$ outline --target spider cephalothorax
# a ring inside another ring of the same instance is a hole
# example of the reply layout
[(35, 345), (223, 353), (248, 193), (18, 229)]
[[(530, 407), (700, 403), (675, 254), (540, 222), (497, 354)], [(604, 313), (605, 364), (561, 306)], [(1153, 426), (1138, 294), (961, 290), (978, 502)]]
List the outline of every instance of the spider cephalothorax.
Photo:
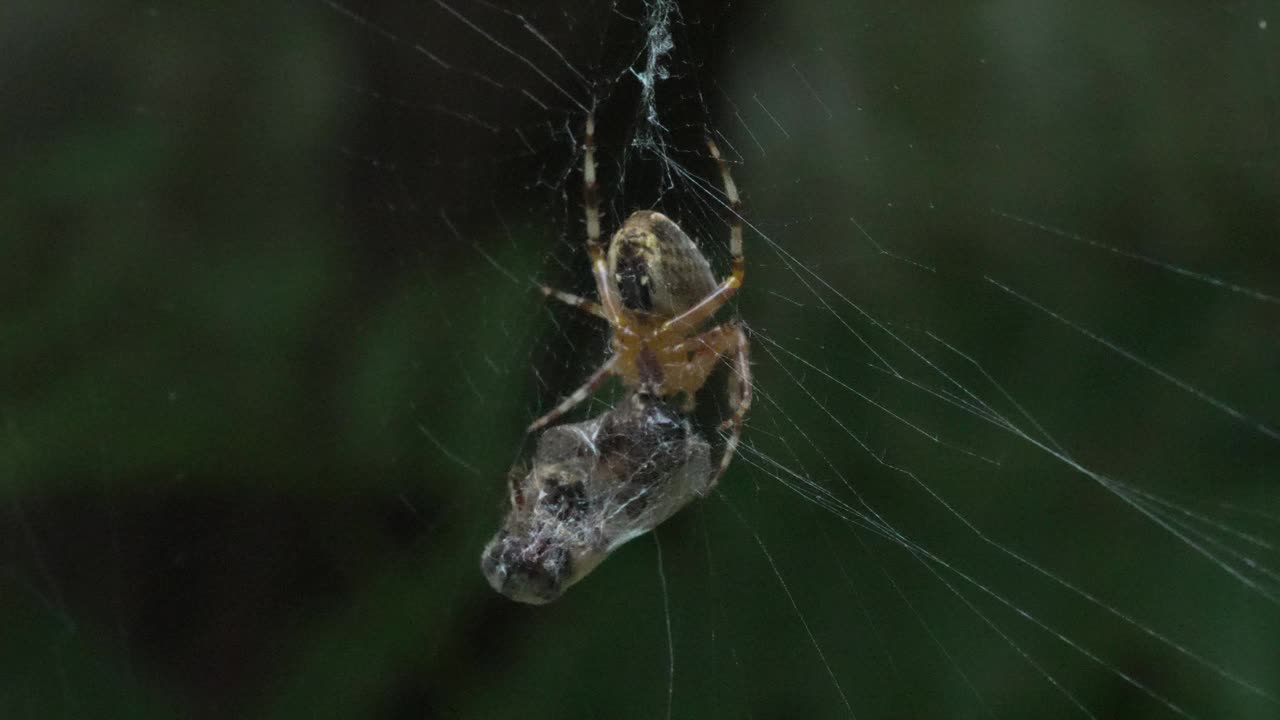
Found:
[(732, 266), (730, 275), (717, 284), (705, 257), (690, 237), (670, 218), (650, 209), (634, 212), (613, 235), (606, 249), (602, 243), (594, 155), (594, 120), (587, 117), (584, 154), (584, 200), (588, 249), (599, 302), (593, 301), (543, 286), (542, 292), (607, 321), (611, 328), (610, 356), (580, 388), (530, 426), (530, 431), (546, 427), (586, 398), (611, 375), (617, 375), (627, 388), (660, 398), (680, 399), (683, 411), (692, 410), (695, 395), (719, 363), (729, 357), (734, 361), (729, 388), (731, 415), (723, 424), (731, 431), (715, 478), (721, 476), (731, 461), (751, 399), (748, 342), (742, 325), (734, 320), (704, 329), (715, 313), (733, 297), (744, 281), (745, 267), (742, 251), (742, 226), (738, 191), (716, 144), (708, 139), (708, 147), (720, 170), (726, 202), (731, 214), (730, 250)]

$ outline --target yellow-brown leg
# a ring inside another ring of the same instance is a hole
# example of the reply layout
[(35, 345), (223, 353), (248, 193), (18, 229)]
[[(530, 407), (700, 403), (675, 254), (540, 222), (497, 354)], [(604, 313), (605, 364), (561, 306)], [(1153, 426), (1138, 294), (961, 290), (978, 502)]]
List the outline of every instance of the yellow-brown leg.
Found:
[(740, 197), (727, 165), (714, 141), (707, 139), (708, 147), (720, 170), (727, 202), (731, 214), (730, 225), (730, 253), (732, 260), (731, 274), (721, 282), (713, 292), (688, 309), (663, 323), (658, 332), (664, 334), (683, 334), (698, 327), (734, 296), (743, 283), (745, 275), (745, 262), (743, 254), (743, 227)]
[(733, 373), (730, 378), (730, 393), (731, 416), (721, 423), (721, 429), (728, 429), (730, 433), (718, 468), (708, 488), (713, 489), (728, 468), (738, 446), (744, 421), (752, 403), (752, 385), (749, 360), (749, 344), (744, 329), (739, 325), (735, 325), (737, 337), (736, 354)]
[(550, 411), (537, 419), (527, 427), (526, 432), (534, 432), (550, 425), (590, 396), (608, 377), (616, 365), (618, 356), (614, 355), (602, 365), (576, 390)]
[(604, 310), (598, 303), (583, 297), (555, 289), (545, 285), (537, 285), (544, 297), (554, 299), (600, 318), (608, 320), (608, 317)]
[(729, 381), (729, 399), (731, 414), (720, 424), (720, 429), (730, 431), (720, 463), (707, 488), (712, 489), (729, 466), (738, 445), (743, 424), (752, 402), (752, 387), (749, 358), (749, 346), (745, 331), (740, 324), (734, 322), (718, 326), (675, 346), (674, 351), (690, 354), (681, 371), (679, 386), (695, 390), (703, 384), (718, 362), (730, 355), (734, 357), (732, 371)]
[(678, 364), (664, 368), (668, 387), (692, 393), (697, 391), (705, 382), (722, 358), (734, 352), (739, 341), (737, 325), (727, 322), (681, 342), (672, 348), (672, 354), (682, 358)]
[(583, 196), (589, 258), (600, 304), (615, 333), (630, 334), (630, 326), (626, 324), (621, 302), (614, 292), (614, 286), (609, 280), (608, 268), (601, 237), (599, 198), (595, 161), (595, 135), (594, 114), (588, 114), (585, 127), (583, 173)]

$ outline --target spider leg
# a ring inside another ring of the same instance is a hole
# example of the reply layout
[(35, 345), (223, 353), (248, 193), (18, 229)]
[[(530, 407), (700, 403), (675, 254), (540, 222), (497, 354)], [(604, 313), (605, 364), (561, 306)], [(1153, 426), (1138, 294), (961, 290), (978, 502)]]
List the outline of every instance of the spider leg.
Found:
[(745, 262), (743, 254), (743, 224), (740, 198), (727, 164), (714, 141), (708, 138), (707, 143), (711, 154), (718, 164), (728, 205), (731, 213), (730, 250), (732, 262), (731, 274), (721, 282), (714, 291), (691, 307), (663, 323), (658, 332), (664, 334), (681, 334), (697, 328), (733, 297), (742, 285), (745, 275)]
[(626, 324), (621, 301), (609, 280), (609, 271), (601, 236), (599, 198), (595, 160), (595, 134), (594, 113), (588, 113), (585, 129), (583, 171), (583, 193), (588, 251), (598, 295), (605, 317), (616, 333), (630, 334), (630, 326)]
[(525, 432), (533, 432), (541, 429), (549, 425), (571, 410), (591, 395), (608, 377), (613, 370), (617, 362), (617, 355), (611, 357), (588, 377), (584, 384), (567, 397), (558, 405), (550, 411), (537, 419), (528, 426)]
[(720, 429), (728, 429), (730, 433), (719, 466), (707, 487), (708, 492), (714, 488), (728, 468), (738, 446), (744, 421), (752, 401), (752, 386), (749, 359), (749, 343), (745, 332), (741, 325), (736, 325), (736, 356), (733, 371), (730, 377), (730, 400), (733, 413), (721, 424)]
[(746, 333), (741, 325), (735, 326), (737, 338), (736, 349), (737, 351), (733, 369), (734, 373), (730, 378), (731, 385), (730, 392), (733, 414), (720, 425), (720, 429), (726, 429), (736, 425), (741, 426), (751, 406), (753, 397), (753, 387), (750, 368), (749, 343)]
[(598, 303), (583, 297), (555, 289), (545, 285), (538, 285), (538, 289), (544, 297), (551, 298), (603, 319), (609, 320), (604, 310)]
[(749, 358), (749, 344), (744, 327), (736, 322), (731, 322), (713, 328), (674, 346), (673, 353), (690, 353), (684, 368), (683, 386), (687, 388), (700, 387), (719, 361), (733, 355), (732, 368), (729, 380), (729, 399), (731, 414), (719, 426), (719, 430), (728, 430), (729, 434), (719, 466), (709, 481), (704, 493), (713, 489), (729, 466), (737, 448), (743, 424), (752, 402), (752, 387)]
[(671, 346), (670, 353), (675, 356), (685, 356), (673, 367), (663, 368), (670, 375), (678, 375), (679, 379), (674, 384), (686, 390), (695, 391), (702, 386), (720, 360), (736, 350), (738, 342), (736, 323), (726, 323), (707, 330)]

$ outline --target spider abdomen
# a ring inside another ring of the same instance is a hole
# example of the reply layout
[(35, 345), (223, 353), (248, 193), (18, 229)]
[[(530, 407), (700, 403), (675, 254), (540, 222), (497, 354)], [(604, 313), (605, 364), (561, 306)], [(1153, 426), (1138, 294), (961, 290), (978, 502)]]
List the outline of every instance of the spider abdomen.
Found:
[(608, 255), (610, 278), (616, 285), (624, 306), (631, 311), (667, 318), (672, 317), (689, 308), (715, 290), (716, 285), (709, 263), (693, 241), (677, 224), (661, 213), (654, 211), (637, 211), (630, 216), (609, 242)]

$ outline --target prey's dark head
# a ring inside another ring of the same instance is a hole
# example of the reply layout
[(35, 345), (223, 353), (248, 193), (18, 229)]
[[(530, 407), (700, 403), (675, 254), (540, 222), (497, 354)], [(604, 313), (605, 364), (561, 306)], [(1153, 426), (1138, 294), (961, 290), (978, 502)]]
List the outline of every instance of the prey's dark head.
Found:
[(568, 548), (550, 543), (531, 534), (514, 534), (502, 529), (491, 541), (482, 554), (481, 565), (483, 573), (494, 590), (515, 601), (531, 604), (546, 604), (558, 598), (576, 579), (573, 572), (574, 564)]

